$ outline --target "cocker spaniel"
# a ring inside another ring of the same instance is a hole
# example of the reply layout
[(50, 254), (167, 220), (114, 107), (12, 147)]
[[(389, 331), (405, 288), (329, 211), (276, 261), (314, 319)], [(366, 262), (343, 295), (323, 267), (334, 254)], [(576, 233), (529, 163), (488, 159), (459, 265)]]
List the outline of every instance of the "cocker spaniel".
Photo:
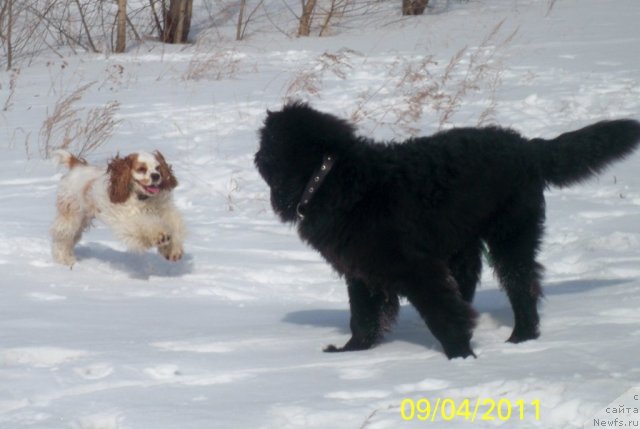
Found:
[(172, 191), (178, 184), (171, 167), (160, 152), (137, 152), (124, 157), (117, 156), (111, 160), (106, 168), (94, 166), (64, 150), (57, 150), (54, 155), (58, 164), (66, 165), (70, 170), (61, 178), (57, 196), (57, 214), (50, 231), (52, 238), (52, 254), (55, 261), (71, 267), (76, 261), (74, 250), (84, 231), (88, 229), (93, 219), (98, 218), (110, 227), (118, 238), (131, 250), (142, 251), (156, 246), (159, 253), (169, 261), (179, 261), (183, 255), (183, 241), (185, 230), (182, 218), (172, 201)]

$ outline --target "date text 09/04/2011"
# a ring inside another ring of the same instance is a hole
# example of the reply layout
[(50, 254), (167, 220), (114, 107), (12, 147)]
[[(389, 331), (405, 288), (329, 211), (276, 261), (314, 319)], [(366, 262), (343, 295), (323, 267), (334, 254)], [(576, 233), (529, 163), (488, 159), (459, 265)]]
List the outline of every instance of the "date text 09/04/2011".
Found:
[(406, 398), (401, 402), (400, 412), (402, 419), (406, 421), (418, 420), (423, 421), (434, 421), (439, 418), (445, 421), (462, 420), (470, 422), (481, 421), (492, 421), (497, 420), (501, 421), (516, 420), (523, 421), (527, 419), (540, 420), (540, 399), (527, 402), (521, 399), (515, 401), (505, 398), (496, 400), (491, 398), (480, 398), (476, 400), (464, 399), (458, 402), (450, 398), (438, 398), (434, 401), (425, 398), (417, 399)]

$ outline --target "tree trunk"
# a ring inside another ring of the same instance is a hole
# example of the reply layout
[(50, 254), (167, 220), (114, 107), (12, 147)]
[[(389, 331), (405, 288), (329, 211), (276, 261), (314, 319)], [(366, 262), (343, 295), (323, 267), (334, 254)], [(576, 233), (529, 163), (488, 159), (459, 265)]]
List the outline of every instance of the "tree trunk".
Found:
[(402, 0), (402, 15), (422, 15), (428, 4), (429, 0)]
[(192, 13), (192, 0), (170, 0), (169, 8), (165, 15), (165, 25), (163, 35), (163, 41), (167, 43), (183, 43), (187, 42), (190, 28)]
[(120, 53), (124, 52), (126, 47), (126, 25), (127, 21), (126, 10), (126, 0), (118, 0), (117, 25), (116, 33), (117, 31), (116, 41), (115, 52)]
[(310, 36), (311, 20), (314, 9), (316, 5), (316, 0), (307, 0), (303, 2), (303, 12), (300, 20), (298, 32), (298, 36)]

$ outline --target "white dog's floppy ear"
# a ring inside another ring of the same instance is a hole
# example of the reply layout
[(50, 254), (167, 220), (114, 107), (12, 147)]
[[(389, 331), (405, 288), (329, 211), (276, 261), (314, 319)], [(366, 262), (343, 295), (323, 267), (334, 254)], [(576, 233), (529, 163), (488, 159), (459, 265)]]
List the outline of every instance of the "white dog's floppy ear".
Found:
[(161, 152), (156, 150), (154, 153), (154, 155), (159, 164), (159, 171), (162, 177), (161, 188), (165, 190), (170, 190), (174, 188), (178, 185), (178, 181), (173, 173), (172, 168), (166, 161), (164, 157)]
[(131, 191), (132, 169), (133, 162), (136, 155), (130, 155), (124, 158), (119, 157), (117, 154), (116, 157), (112, 159), (108, 165), (107, 172), (109, 175), (109, 197), (111, 202), (115, 204), (125, 202), (129, 197)]

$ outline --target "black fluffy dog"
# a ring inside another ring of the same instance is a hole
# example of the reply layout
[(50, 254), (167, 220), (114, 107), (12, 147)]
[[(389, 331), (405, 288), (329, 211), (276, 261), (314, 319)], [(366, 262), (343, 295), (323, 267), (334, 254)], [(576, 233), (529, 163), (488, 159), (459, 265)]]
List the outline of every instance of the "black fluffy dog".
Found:
[(537, 338), (539, 334), (538, 300), (541, 295), (540, 282), (543, 270), (536, 258), (544, 228), (545, 204), (543, 192), (547, 186), (568, 186), (596, 174), (609, 164), (628, 155), (640, 141), (640, 123), (632, 120), (603, 121), (549, 140), (524, 138), (515, 131), (496, 127), (451, 129), (428, 137), (410, 139), (403, 143), (380, 144), (356, 135), (352, 125), (332, 115), (319, 112), (302, 103), (291, 103), (278, 112), (269, 112), (260, 133), (260, 146), (254, 162), (271, 191), (271, 205), (282, 221), (297, 224), (299, 235), (319, 252), (346, 279), (350, 301), (352, 338), (342, 347), (329, 346), (325, 351), (344, 351), (368, 349), (381, 339), (396, 317), (399, 307), (398, 295), (405, 296), (417, 309), (449, 358), (474, 355), (469, 345), (477, 314), (470, 306), (481, 271), (481, 254), (484, 242), (489, 250), (495, 270), (513, 308), (515, 325), (509, 341), (515, 343)]

